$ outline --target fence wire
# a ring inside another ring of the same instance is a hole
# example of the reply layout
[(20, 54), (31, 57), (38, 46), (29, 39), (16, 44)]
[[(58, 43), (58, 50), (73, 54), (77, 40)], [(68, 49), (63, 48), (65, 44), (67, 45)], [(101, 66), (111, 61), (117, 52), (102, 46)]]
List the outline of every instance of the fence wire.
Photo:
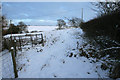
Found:
[(8, 50), (6, 50), (2, 52), (2, 78), (14, 78), (14, 72), (12, 59), (11, 54)]

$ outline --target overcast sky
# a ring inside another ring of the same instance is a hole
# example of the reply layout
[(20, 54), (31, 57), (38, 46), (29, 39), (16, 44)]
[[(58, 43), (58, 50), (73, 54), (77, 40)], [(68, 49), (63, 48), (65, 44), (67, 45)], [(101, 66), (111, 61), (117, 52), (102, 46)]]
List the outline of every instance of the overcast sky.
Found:
[(34, 25), (56, 25), (57, 21), (57, 19), (65, 19), (64, 17), (70, 18), (73, 17), (77, 17), (81, 18), (81, 10), (83, 7), (84, 17), (84, 21), (87, 21), (97, 16), (96, 15), (96, 14), (91, 8), (95, 7), (90, 3), (88, 2), (4, 2), (2, 7), (2, 14), (6, 16), (8, 20), (9, 19), (10, 19), (14, 22), (13, 23), (17, 24), (19, 21), (23, 21), (27, 24)]

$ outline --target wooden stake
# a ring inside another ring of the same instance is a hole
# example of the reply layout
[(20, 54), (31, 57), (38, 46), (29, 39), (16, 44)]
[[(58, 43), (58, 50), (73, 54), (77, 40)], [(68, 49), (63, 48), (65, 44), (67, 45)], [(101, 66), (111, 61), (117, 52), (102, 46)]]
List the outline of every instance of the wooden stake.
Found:
[(31, 35), (30, 38), (31, 37), (32, 46), (33, 48), (33, 40)]
[(14, 72), (15, 78), (19, 77), (18, 76), (17, 70), (16, 67), (16, 62), (14, 53), (13, 48), (11, 48), (11, 52), (13, 64)]
[(42, 41), (41, 39), (42, 45), (43, 47), (44, 45), (43, 35), (41, 33), (41, 37)]
[(21, 45), (21, 40), (19, 35), (19, 38), (20, 50), (22, 50)]

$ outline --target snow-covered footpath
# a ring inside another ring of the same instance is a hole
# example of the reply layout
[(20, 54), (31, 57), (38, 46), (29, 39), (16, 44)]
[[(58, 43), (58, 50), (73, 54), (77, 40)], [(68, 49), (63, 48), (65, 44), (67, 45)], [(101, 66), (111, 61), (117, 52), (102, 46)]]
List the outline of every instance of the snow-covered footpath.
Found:
[(83, 33), (81, 29), (79, 28), (72, 28), (68, 29), (58, 30), (43, 32), (45, 42), (45, 46), (44, 47), (39, 44), (34, 46), (35, 47), (31, 47), (31, 45), (25, 46), (21, 53), (20, 50), (17, 55), (17, 59), (18, 73), (19, 78), (103, 78), (107, 77), (107, 75), (105, 71), (101, 70), (100, 65), (102, 63), (97, 62), (95, 63), (91, 63), (91, 60), (84, 57), (76, 57), (72, 56), (72, 57), (67, 56), (72, 50), (72, 53), (77, 54), (78, 52), (77, 47), (77, 43), (79, 43), (79, 47), (83, 45), (84, 44), (86, 40), (82, 38)]

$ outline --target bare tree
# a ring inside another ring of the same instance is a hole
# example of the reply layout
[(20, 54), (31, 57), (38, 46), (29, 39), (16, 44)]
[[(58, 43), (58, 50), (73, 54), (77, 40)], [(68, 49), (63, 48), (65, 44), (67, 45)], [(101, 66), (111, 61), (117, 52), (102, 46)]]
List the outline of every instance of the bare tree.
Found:
[(79, 18), (75, 17), (72, 18), (67, 20), (70, 22), (68, 22), (71, 27), (77, 27), (75, 28), (80, 27), (81, 22), (83, 22), (83, 20)]
[(2, 28), (7, 27), (8, 23), (8, 22), (5, 16), (1, 16), (0, 24), (1, 22), (2, 24)]
[(104, 1), (106, 2), (102, 2), (92, 3), (97, 9), (92, 9), (98, 12), (101, 16), (107, 14), (114, 12), (116, 12), (120, 11), (120, 1), (116, 0), (115, 0), (112, 2), (108, 2), (108, 0)]
[(21, 33), (22, 32), (26, 32), (27, 30), (27, 26), (24, 22), (20, 21), (22, 22), (19, 22), (17, 26), (19, 27)]
[(57, 24), (59, 28), (60, 30), (61, 28), (66, 26), (66, 22), (62, 19), (58, 19), (57, 22)]

